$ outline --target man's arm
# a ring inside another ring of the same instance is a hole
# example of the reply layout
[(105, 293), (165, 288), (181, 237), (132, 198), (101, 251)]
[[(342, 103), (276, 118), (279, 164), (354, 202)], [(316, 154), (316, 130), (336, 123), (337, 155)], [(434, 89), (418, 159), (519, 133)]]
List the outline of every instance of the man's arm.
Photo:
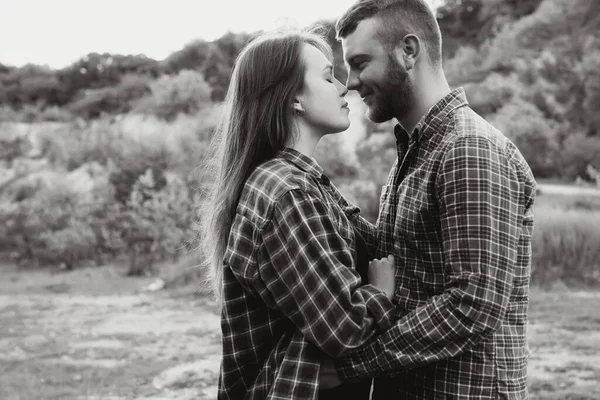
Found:
[(259, 277), (266, 290), (260, 291), (264, 300), (273, 307), (277, 308), (294, 323), (306, 338), (332, 357), (337, 357), (364, 344), (376, 331), (382, 331), (390, 327), (397, 317), (395, 306), (384, 293), (372, 285), (361, 285), (360, 275), (355, 271), (353, 254), (344, 238), (339, 235), (337, 225), (330, 220), (326, 207), (317, 196), (298, 190), (288, 192), (278, 203), (271, 220), (263, 230), (261, 250), (269, 261), (260, 264)]
[(424, 305), (404, 316), (390, 329), (361, 348), (334, 362), (345, 380), (391, 374), (398, 370), (426, 364), (458, 355), (498, 328), (505, 313), (512, 287), (523, 206), (519, 205), (520, 185), (516, 174), (502, 150), (484, 137), (463, 137), (457, 141), (444, 157), (436, 183), (437, 197), (439, 203), (446, 276), (445, 293), (433, 297)]

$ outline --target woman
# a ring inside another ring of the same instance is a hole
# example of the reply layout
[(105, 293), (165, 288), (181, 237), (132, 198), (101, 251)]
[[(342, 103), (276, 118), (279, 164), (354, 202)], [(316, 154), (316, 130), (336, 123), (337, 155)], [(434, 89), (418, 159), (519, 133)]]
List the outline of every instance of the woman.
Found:
[[(374, 334), (389, 327), (397, 316), (391, 299), (394, 287), (393, 266), (386, 260), (374, 260), (368, 274), (372, 284), (361, 285), (361, 278), (355, 268), (359, 259), (368, 264), (367, 246), (350, 221), (364, 228), (368, 224), (334, 187), (311, 156), (321, 136), (346, 130), (350, 123), (345, 95), (348, 91), (333, 75), (331, 49), (322, 37), (308, 32), (263, 34), (247, 45), (236, 60), (225, 104), (225, 113), (215, 136), (216, 180), (205, 209), (203, 236), (215, 292), (222, 305), (223, 356), (219, 382), (219, 399), (254, 399), (279, 398), (294, 399), (339, 398), (341, 392), (350, 392), (353, 398), (368, 398), (370, 382), (341, 386), (329, 391), (319, 391), (318, 378), (320, 363), (327, 357), (336, 357), (364, 343)], [(371, 230), (366, 242), (375, 243)]]

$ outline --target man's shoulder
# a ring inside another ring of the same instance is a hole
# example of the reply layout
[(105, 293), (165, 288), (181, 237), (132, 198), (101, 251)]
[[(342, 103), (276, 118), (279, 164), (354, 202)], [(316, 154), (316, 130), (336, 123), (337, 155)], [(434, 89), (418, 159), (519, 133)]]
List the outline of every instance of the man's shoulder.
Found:
[(497, 128), (469, 107), (460, 107), (454, 114), (449, 122), (449, 130), (443, 139), (442, 152), (445, 153), (457, 148), (457, 146), (471, 153), (470, 148), (477, 147), (500, 154), (507, 158), (509, 162), (527, 174), (531, 175), (530, 169), (525, 159), (513, 141)]
[(513, 142), (501, 131), (469, 107), (469, 106), (456, 109), (448, 122), (448, 129), (443, 139), (443, 148), (448, 151), (458, 143), (465, 144), (490, 143), (494, 149), (506, 153), (511, 153), (516, 148)]
[(456, 140), (457, 139), (468, 137), (478, 137), (485, 138), (495, 143), (505, 143), (509, 140), (502, 132), (481, 116), (469, 107), (462, 107), (453, 114), (453, 128), (452, 133)]

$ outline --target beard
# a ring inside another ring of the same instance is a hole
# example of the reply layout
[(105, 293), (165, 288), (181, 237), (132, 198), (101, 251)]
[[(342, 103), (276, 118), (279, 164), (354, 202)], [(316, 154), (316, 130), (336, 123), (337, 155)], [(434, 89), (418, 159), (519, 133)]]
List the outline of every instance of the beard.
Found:
[(414, 95), (408, 73), (397, 61), (392, 55), (389, 55), (385, 74), (386, 78), (379, 87), (379, 92), (372, 95), (372, 105), (368, 108), (367, 117), (372, 121), (376, 123), (380, 123), (388, 121), (394, 118), (400, 119), (410, 111), (414, 101)]

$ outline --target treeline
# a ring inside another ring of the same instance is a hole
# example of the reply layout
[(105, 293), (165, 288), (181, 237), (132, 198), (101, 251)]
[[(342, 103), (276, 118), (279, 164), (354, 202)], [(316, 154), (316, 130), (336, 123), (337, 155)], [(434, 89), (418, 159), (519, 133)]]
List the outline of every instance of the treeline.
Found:
[[(184, 70), (194, 70), (202, 75), (211, 88), (211, 101), (219, 101), (223, 99), (227, 89), (232, 66), (237, 55), (249, 38), (251, 34), (234, 34), (230, 33), (212, 42), (198, 40), (190, 43), (163, 60), (158, 61), (142, 55), (127, 55), (90, 53), (66, 68), (55, 70), (48, 67), (30, 64), (18, 68), (0, 64), (0, 107), (4, 108), (0, 117), (4, 120), (16, 119), (19, 112), (27, 113), (30, 120), (64, 120), (70, 117), (97, 118), (104, 114), (118, 114), (130, 111), (134, 100), (142, 98), (150, 93), (152, 82), (166, 75), (173, 76)], [(54, 111), (44, 113), (48, 109)], [(57, 108), (63, 109), (58, 113)]]

